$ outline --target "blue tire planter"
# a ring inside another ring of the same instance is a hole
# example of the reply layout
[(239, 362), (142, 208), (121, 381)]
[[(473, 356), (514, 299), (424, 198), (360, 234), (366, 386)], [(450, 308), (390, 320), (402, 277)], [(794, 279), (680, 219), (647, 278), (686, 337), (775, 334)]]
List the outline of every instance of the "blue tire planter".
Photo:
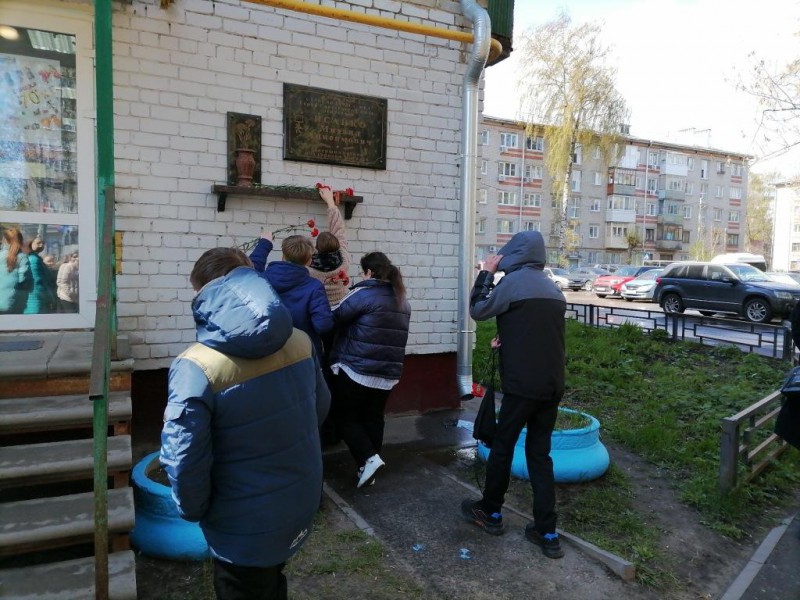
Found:
[[(608, 451), (600, 440), (600, 423), (596, 418), (586, 413), (560, 407), (559, 411), (582, 415), (590, 421), (589, 426), (579, 429), (555, 430), (551, 437), (551, 449), (550, 456), (553, 461), (555, 481), (559, 483), (570, 483), (590, 481), (603, 475), (608, 469), (610, 462)], [(530, 479), (525, 458), (525, 444), (527, 429), (523, 428), (515, 446), (511, 474), (522, 479)], [(488, 460), (489, 450), (482, 442), (478, 442), (478, 455), (484, 461)]]
[(169, 487), (153, 480), (148, 476), (159, 467), (159, 451), (148, 455), (136, 464), (132, 472), (132, 484), (134, 491), (135, 515), (135, 526), (130, 535), (132, 545), (147, 556), (179, 560), (199, 561), (206, 559), (209, 555), (208, 546), (198, 523), (183, 520), (179, 515)]

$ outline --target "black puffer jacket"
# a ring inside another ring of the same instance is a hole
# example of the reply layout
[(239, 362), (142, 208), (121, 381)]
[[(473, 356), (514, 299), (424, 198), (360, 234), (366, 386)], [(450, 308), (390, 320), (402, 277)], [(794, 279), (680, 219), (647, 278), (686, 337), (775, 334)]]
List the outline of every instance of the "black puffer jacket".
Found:
[(393, 288), (389, 282), (373, 279), (367, 279), (356, 284), (350, 292), (333, 311), (335, 322), (335, 337), (329, 363), (343, 363), (358, 374), (398, 380), (402, 372), (410, 320), (410, 306), (405, 300), (399, 307)]
[(503, 392), (539, 400), (560, 400), (564, 394), (565, 380), (565, 298), (553, 281), (542, 271), (547, 257), (543, 239), (539, 232), (518, 232), (499, 252), (503, 257), (498, 268), (506, 273), (496, 287), (492, 287), (493, 275), (486, 271), (479, 273), (472, 291), (470, 301), (470, 314), (477, 322), (496, 317), (500, 342), (500, 370)]

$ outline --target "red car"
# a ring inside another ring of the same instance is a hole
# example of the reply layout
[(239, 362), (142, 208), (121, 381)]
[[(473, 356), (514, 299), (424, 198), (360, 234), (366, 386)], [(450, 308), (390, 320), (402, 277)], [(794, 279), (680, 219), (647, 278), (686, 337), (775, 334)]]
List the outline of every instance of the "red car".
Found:
[(646, 271), (657, 268), (656, 266), (622, 266), (613, 273), (599, 277), (593, 282), (593, 289), (598, 297), (603, 298), (607, 296), (619, 296), (623, 284), (634, 279)]

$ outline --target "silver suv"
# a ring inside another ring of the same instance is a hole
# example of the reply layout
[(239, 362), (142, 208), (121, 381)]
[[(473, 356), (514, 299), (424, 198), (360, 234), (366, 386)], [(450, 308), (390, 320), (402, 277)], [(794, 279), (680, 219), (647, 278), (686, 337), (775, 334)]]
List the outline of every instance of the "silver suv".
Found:
[(654, 298), (666, 313), (682, 313), (686, 309), (694, 309), (707, 316), (717, 313), (735, 313), (752, 322), (767, 323), (775, 316), (782, 317), (788, 316), (795, 304), (800, 298), (800, 285), (776, 282), (754, 267), (740, 263), (719, 264), (708, 262), (679, 262), (668, 265), (657, 279)]

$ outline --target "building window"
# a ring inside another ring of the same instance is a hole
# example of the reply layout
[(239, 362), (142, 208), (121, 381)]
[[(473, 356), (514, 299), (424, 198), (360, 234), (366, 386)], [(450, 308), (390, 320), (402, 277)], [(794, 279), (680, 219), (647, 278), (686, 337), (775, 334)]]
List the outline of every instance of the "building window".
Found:
[(488, 145), (489, 143), (489, 137), (490, 135), (488, 130), (484, 130), (480, 132), (480, 144), (483, 145)]
[(581, 171), (577, 171), (573, 170), (571, 174), (571, 191), (576, 192), (580, 192), (581, 184)]
[(568, 218), (573, 219), (578, 219), (580, 216), (580, 198), (575, 197), (571, 197), (569, 202), (568, 211)]
[(681, 192), (685, 190), (685, 183), (683, 179), (677, 178), (668, 178), (666, 181), (666, 189), (670, 191), (677, 191)]
[(651, 195), (655, 195), (657, 191), (658, 187), (658, 183), (656, 178), (648, 178), (647, 181), (647, 192), (651, 194)]
[(685, 194), (688, 195), (692, 195), (693, 193), (693, 182), (686, 182), (685, 190)]
[(482, 189), (478, 190), (478, 200), (477, 200), (479, 204), (487, 204), (487, 190), (485, 189)]
[(657, 212), (656, 205), (655, 203), (647, 203), (646, 210), (647, 217), (648, 216), (657, 216)]
[(718, 198), (723, 198), (724, 196), (724, 186), (716, 186), (716, 190), (715, 197)]
[(792, 243), (791, 248), (793, 253), (800, 253), (800, 243)]
[(515, 206), (517, 202), (517, 196), (516, 192), (500, 191), (498, 194), (498, 205), (503, 206)]
[(738, 248), (739, 242), (739, 234), (727, 234), (727, 246), (737, 246)]
[(541, 200), (542, 198), (541, 193), (529, 193), (523, 195), (523, 206), (530, 207), (541, 207)]
[(740, 220), (740, 211), (730, 211), (728, 221), (738, 223)]
[(725, 169), (725, 162), (721, 161), (717, 161), (717, 174), (725, 174), (726, 170)]
[(665, 213), (669, 215), (678, 215), (679, 213), (679, 205), (674, 203), (666, 203), (665, 206)]
[(598, 252), (596, 251), (589, 251), (588, 254), (588, 263), (590, 264), (594, 264), (598, 263)]
[(655, 241), (655, 230), (653, 229), (646, 229), (645, 232), (645, 241), (651, 242)]
[(539, 221), (523, 221), (523, 230), (526, 231), (537, 231), (537, 232), (541, 231), (541, 225)]
[(595, 160), (599, 160), (602, 158), (602, 154), (601, 150), (599, 146), (595, 146), (593, 147), (592, 158)]
[(576, 144), (574, 153), (572, 156), (572, 161), (574, 165), (582, 165), (582, 147), (578, 144)]
[(690, 171), (694, 168), (694, 157), (688, 156), (686, 160), (687, 169)]
[(590, 198), (590, 212), (600, 212), (601, 208), (601, 200), (596, 198), (592, 198), (591, 200)]
[(590, 239), (597, 239), (599, 236), (599, 226), (597, 225), (589, 225), (588, 231), (588, 235)]
[(708, 160), (703, 158), (700, 162), (700, 178), (703, 179), (708, 179)]
[(504, 147), (507, 148), (518, 148), (518, 135), (513, 133), (509, 133), (501, 132), (500, 135), (500, 139), (501, 151)]
[(702, 183), (700, 185), (700, 195), (701, 199), (708, 197), (708, 184)]
[(476, 225), (476, 233), (479, 234), (485, 234), (486, 230), (486, 218), (481, 218), (477, 220)]
[(528, 181), (536, 179), (540, 180), (543, 179), (543, 167), (540, 165), (529, 165), (525, 167), (525, 177)]
[(607, 227), (607, 236), (613, 238), (626, 238), (628, 232), (627, 225), (617, 224), (608, 224)]
[(526, 149), (529, 150), (541, 152), (543, 151), (543, 137), (539, 136), (535, 137), (526, 137)]
[(658, 156), (657, 152), (648, 152), (648, 163), (647, 163), (649, 168), (658, 168)]
[(498, 219), (496, 222), (496, 229), (498, 234), (511, 234), (515, 233), (514, 228), (514, 221), (507, 219)]
[(718, 208), (715, 208), (713, 212), (713, 220), (716, 221), (721, 221), (722, 215), (722, 210)]
[(682, 243), (686, 244), (690, 243), (690, 232), (685, 230), (682, 233)]
[(500, 177), (504, 178), (517, 176), (517, 164), (510, 162), (500, 162), (498, 166), (498, 172)]
[(684, 219), (691, 219), (692, 217), (692, 207), (690, 206), (684, 206), (683, 209), (683, 215)]
[(731, 172), (732, 176), (741, 177), (743, 174), (743, 165), (738, 163), (735, 163), (731, 165)]
[(635, 187), (636, 183), (636, 173), (634, 170), (626, 169), (614, 168), (609, 170), (609, 183), (617, 185), (621, 185)]
[(486, 175), (488, 172), (488, 160), (482, 160), (481, 163), (481, 174)]
[(598, 186), (603, 185), (604, 181), (603, 180), (603, 176), (601, 172), (596, 171), (594, 172), (593, 173), (593, 185)]
[(737, 200), (741, 200), (742, 198), (742, 189), (739, 187), (730, 187), (729, 190), (729, 198), (732, 199)]

